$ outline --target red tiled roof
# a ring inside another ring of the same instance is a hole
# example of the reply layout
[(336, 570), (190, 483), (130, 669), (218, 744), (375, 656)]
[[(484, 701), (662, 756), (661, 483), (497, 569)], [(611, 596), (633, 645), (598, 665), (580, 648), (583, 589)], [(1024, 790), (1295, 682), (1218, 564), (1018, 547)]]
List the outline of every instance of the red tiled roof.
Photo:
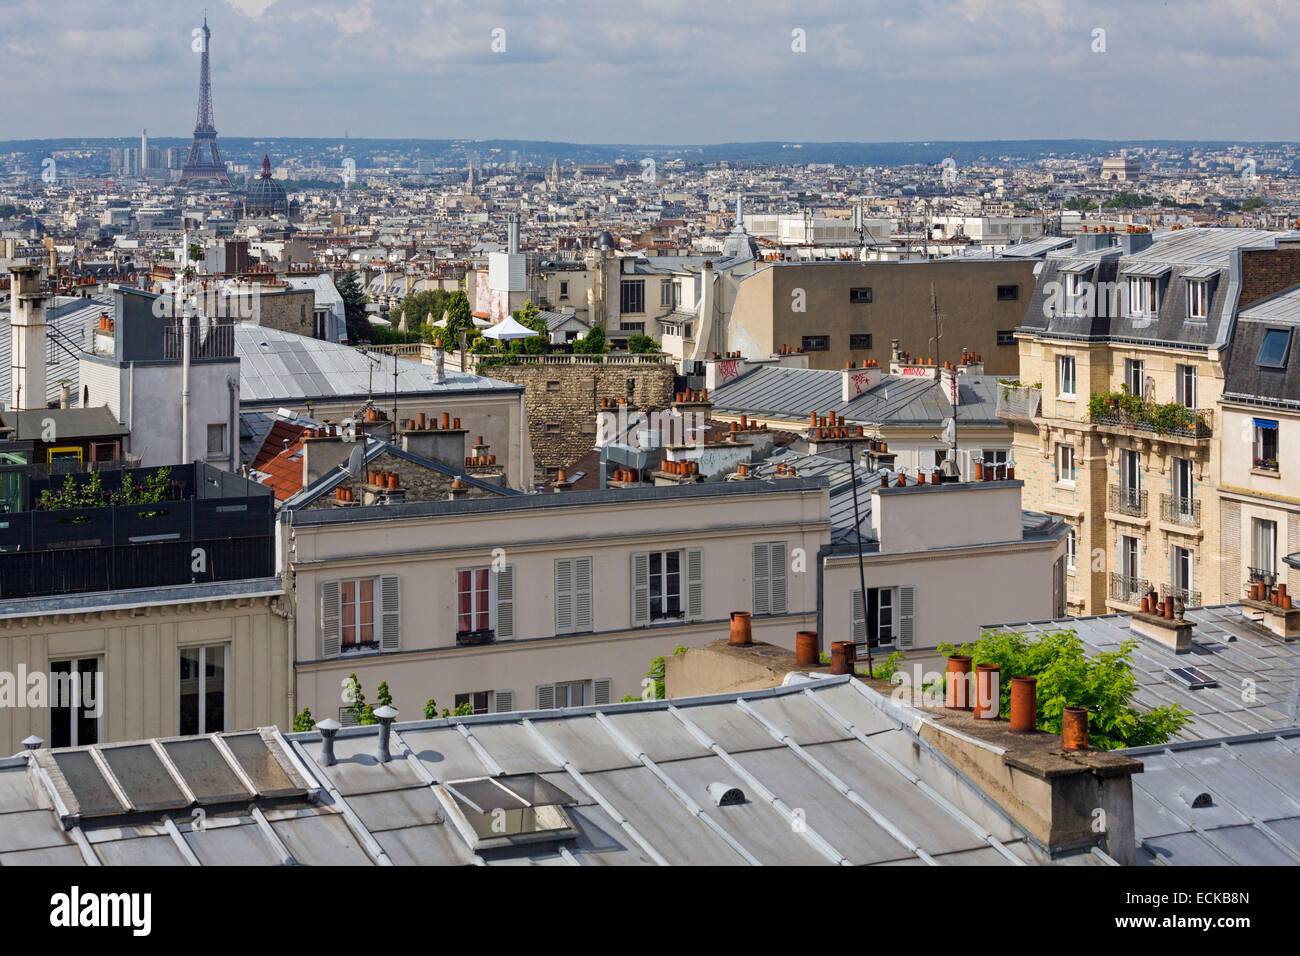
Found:
[(252, 470), (264, 473), (266, 477), (261, 479), (261, 483), (271, 489), (277, 500), (287, 500), (303, 488), (302, 437), (306, 428), (278, 419), (266, 437), (251, 465)]

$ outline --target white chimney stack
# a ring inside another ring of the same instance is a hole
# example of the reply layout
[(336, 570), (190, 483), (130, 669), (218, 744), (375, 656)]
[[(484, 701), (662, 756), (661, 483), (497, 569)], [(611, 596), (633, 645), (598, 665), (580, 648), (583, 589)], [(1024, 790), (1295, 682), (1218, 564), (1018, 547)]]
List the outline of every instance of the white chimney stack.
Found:
[(44, 409), (47, 405), (46, 386), (46, 340), (45, 295), (40, 286), (40, 267), (35, 265), (25, 264), (11, 267), (11, 362), (9, 407), (14, 410)]

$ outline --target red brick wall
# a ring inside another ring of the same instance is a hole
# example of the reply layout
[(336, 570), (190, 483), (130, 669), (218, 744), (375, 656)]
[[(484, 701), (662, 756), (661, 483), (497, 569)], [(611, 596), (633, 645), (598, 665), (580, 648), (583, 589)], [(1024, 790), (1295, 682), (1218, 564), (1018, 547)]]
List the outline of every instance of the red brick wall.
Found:
[(1244, 308), (1255, 302), (1300, 283), (1300, 247), (1284, 247), (1276, 250), (1246, 251), (1242, 256), (1243, 278), (1239, 307)]

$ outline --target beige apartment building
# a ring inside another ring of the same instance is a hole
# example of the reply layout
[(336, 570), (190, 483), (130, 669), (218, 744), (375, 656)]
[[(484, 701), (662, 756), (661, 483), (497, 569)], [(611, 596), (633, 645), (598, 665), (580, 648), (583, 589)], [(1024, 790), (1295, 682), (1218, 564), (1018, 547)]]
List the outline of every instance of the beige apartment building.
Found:
[[(1025, 303), (1033, 290), (1035, 261), (1012, 258), (974, 260), (771, 262), (740, 280), (726, 322), (725, 351), (740, 351), (746, 359), (764, 359), (787, 346), (808, 353), (811, 368), (840, 369), (847, 362), (874, 359), (883, 364), (889, 363), (891, 340), (898, 340), (910, 354), (955, 361), (964, 349), (980, 355), (990, 375), (1016, 375), (1018, 359), (1014, 332), (1024, 316)], [(933, 340), (936, 333), (932, 292), (939, 311), (942, 337), (937, 347)]]
[[(1220, 488), (1222, 559), (1222, 589), (1225, 600), (1241, 600), (1247, 582), (1258, 580), (1300, 589), (1300, 435), (1300, 381), (1295, 336), (1300, 319), (1300, 287), (1295, 287), (1241, 310), (1229, 357), (1221, 404), (1224, 440)], [(1300, 243), (1286, 251), (1300, 266)]]
[(54, 747), (256, 728), (271, 725), (290, 728), (293, 709), (293, 649), (289, 622), (280, 602), (283, 591), (278, 577), (252, 580), (51, 597), (26, 598), (0, 602), (0, 754), (14, 753), (32, 734)]
[(1237, 599), (1239, 588), (1224, 585), (1238, 574), (1221, 547), (1220, 475), (1225, 453), (1240, 436), (1219, 418), (1225, 362), (1238, 310), (1257, 298), (1300, 280), (1300, 270), (1288, 277), (1272, 266), (1279, 235), (1254, 230), (1192, 229), (1152, 237), (1149, 233), (1080, 235), (1073, 247), (1048, 255), (1020, 330), (1019, 385), (1002, 385), (999, 414), (1012, 425), (1018, 474), (1026, 480), (1026, 507), (1057, 515), (1069, 522), (1067, 601), (1072, 614), (1135, 610), (1147, 589), (1173, 595), (1189, 606)]
[(730, 612), (754, 609), (757, 591), (767, 612), (752, 619), (755, 638), (793, 648), (795, 631), (816, 628), (817, 553), (831, 533), (825, 484), (813, 478), (774, 483), (734, 482), (614, 491), (578, 492), (379, 507), (320, 509), (286, 514), (284, 562), (296, 611), (298, 704), (320, 717), (346, 715), (341, 685), (354, 672), (371, 703), (380, 682), (388, 683), (399, 711), (417, 717), (431, 697), (448, 709), (467, 703), (477, 712), (573, 706), (640, 697), (651, 658), (672, 654), (676, 646), (700, 646), (728, 631)]

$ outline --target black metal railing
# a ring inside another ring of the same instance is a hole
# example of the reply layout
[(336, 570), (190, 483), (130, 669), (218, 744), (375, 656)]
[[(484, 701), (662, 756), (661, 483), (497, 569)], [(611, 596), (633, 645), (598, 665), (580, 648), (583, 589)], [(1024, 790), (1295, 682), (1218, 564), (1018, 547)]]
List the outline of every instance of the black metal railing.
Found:
[(1252, 567), (1248, 567), (1248, 574), (1250, 583), (1262, 582), (1271, 588), (1277, 583), (1278, 578), (1278, 574), (1275, 570)]
[[(190, 359), (215, 358), (231, 358), (234, 354), (234, 325), (229, 323), (216, 323), (206, 324), (197, 322), (191, 327), (190, 340)], [(164, 357), (169, 360), (177, 360), (183, 358), (184, 344), (183, 330), (179, 324), (174, 324), (164, 328)]]
[(1147, 494), (1145, 490), (1115, 485), (1109, 485), (1109, 511), (1135, 517), (1145, 517), (1147, 513)]
[(1163, 596), (1171, 596), (1185, 607), (1199, 607), (1202, 603), (1201, 591), (1193, 589), (1166, 585), (1159, 593)]
[(1150, 584), (1146, 579), (1110, 572), (1109, 577), (1109, 598), (1114, 601), (1135, 605), (1140, 604), (1143, 596), (1151, 590)]
[(1194, 527), (1201, 527), (1201, 503), (1198, 499), (1168, 494), (1161, 494), (1161, 520), (1168, 523)]

